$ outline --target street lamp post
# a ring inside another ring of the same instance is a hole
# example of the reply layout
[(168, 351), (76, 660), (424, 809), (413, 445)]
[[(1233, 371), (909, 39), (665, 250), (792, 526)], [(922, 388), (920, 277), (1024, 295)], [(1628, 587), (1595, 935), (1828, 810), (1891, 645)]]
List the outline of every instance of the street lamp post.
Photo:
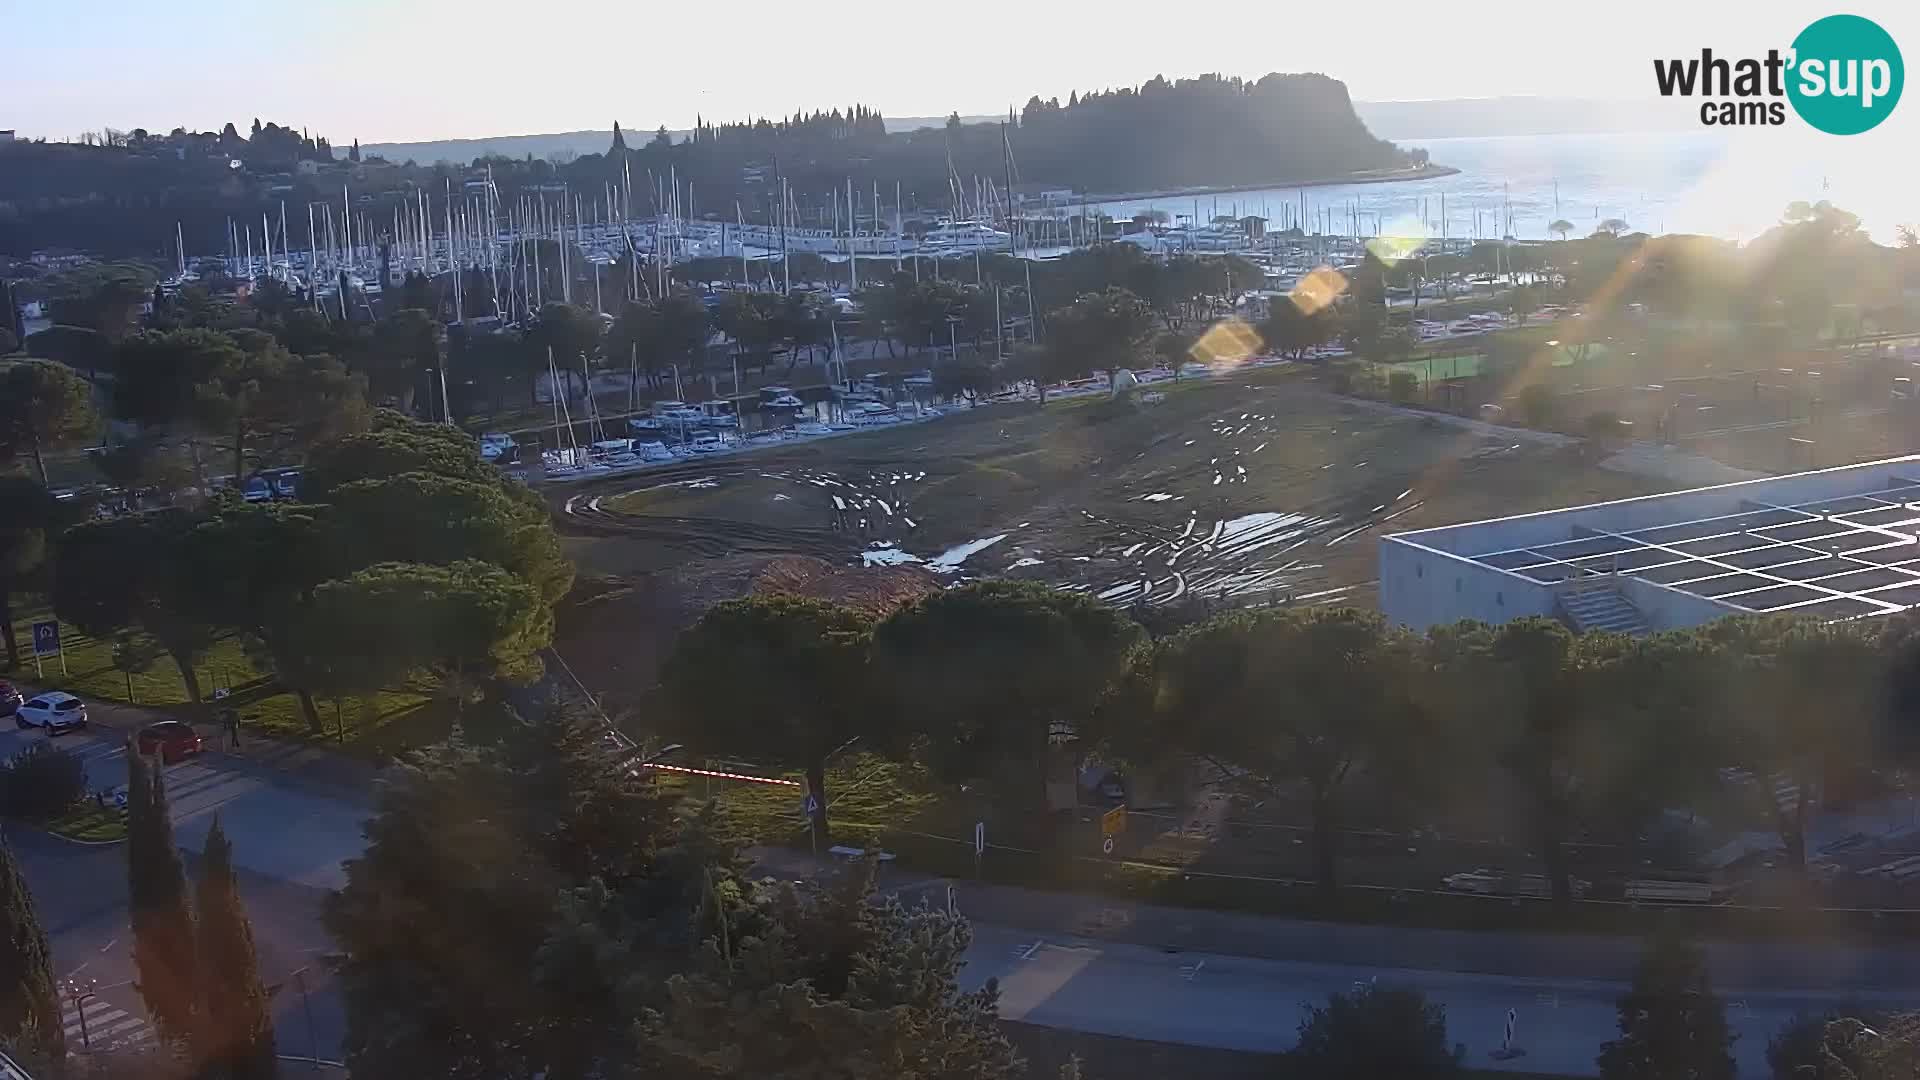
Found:
[(64, 985), (68, 997), (79, 1017), (80, 1031), (84, 1050), (90, 1051), (90, 1034), (84, 1009), (85, 1002), (95, 999), (93, 991), (96, 982), (90, 979), (83, 982), (75, 978)]
[(320, 1066), (319, 1062), (317, 1038), (308, 992), (304, 977), (307, 967), (303, 966), (290, 974), (300, 992), (307, 1028), (308, 1026), (311, 1070), (317, 1072)]

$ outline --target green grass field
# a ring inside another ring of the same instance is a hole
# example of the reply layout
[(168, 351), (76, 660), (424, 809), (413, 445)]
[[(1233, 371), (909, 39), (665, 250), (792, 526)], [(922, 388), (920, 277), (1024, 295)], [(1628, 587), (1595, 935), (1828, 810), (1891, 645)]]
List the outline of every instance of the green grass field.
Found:
[[(324, 732), (311, 732), (295, 695), (281, 688), (248, 657), (238, 637), (228, 636), (217, 641), (195, 667), (203, 695), (227, 688), (248, 732), (329, 744), (362, 757), (381, 758), (443, 738), (451, 724), (446, 709), (425, 694), (409, 689), (383, 692), (368, 700), (319, 703)], [(22, 663), (5, 674), (38, 685), (67, 690), (89, 700), (132, 704), (193, 718), (185, 683), (173, 660), (165, 656), (129, 671), (116, 666), (113, 641), (91, 637), (68, 625), (60, 628), (64, 656), (43, 658), (37, 667), (29, 655), (32, 623), (53, 617), (42, 605), (20, 605), (14, 610), (14, 630), (23, 647)]]
[(89, 798), (84, 798), (56, 818), (35, 823), (54, 834), (70, 840), (88, 843), (106, 843), (126, 839), (126, 826), (124, 814), (114, 806), (102, 807)]

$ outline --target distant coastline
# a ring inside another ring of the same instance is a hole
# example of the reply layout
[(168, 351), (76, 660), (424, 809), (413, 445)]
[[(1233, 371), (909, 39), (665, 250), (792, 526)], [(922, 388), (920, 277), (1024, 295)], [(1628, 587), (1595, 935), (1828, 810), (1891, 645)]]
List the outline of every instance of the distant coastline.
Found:
[(1302, 181), (1292, 181), (1249, 183), (1224, 186), (1204, 186), (1133, 193), (1103, 194), (1088, 194), (1082, 201), (1090, 204), (1195, 197), (1282, 188), (1302, 188), (1358, 184), (1383, 184), (1439, 178), (1458, 174), (1461, 170), (1450, 166), (1430, 163), (1416, 168), (1363, 170), (1339, 176)]

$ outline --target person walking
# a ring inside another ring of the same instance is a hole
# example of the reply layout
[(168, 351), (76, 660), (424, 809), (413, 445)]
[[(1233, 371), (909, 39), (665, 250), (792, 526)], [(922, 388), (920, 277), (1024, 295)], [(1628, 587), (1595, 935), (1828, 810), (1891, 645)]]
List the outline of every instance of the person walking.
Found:
[(230, 706), (223, 709), (222, 716), (227, 732), (231, 749), (237, 751), (241, 748), (240, 723), (240, 717), (236, 709)]

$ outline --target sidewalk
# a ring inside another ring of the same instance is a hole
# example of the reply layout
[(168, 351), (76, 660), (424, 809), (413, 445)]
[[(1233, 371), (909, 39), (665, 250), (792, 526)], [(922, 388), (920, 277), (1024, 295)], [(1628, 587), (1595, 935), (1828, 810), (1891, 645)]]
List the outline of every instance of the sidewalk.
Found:
[[(201, 757), (210, 765), (242, 771), (266, 770), (330, 796), (344, 796), (358, 802), (368, 799), (374, 782), (383, 770), (379, 765), (345, 755), (315, 744), (260, 735), (241, 727), (242, 747), (237, 751), (228, 748), (226, 731), (218, 725), (204, 722), (193, 724), (205, 743)], [(130, 735), (153, 722), (170, 719), (185, 719), (172, 711), (101, 700), (86, 701), (91, 724)], [(16, 681), (21, 692), (29, 697), (49, 688)]]
[[(945, 905), (947, 886), (953, 887), (956, 907), (976, 922), (1049, 935), (1252, 958), (1547, 979), (1574, 978), (1625, 983), (1632, 978), (1642, 945), (1638, 939), (1598, 935), (1456, 930), (1322, 922), (1221, 911), (1160, 906), (1107, 897), (940, 878), (898, 870), (883, 866), (879, 885), (909, 901)], [(1920, 991), (1920, 946), (1874, 943), (1819, 945), (1724, 942), (1703, 942), (1717, 985), (1727, 989), (1816, 991)], [(807, 878), (827, 866), (796, 850), (752, 848), (755, 872), (786, 878)]]

